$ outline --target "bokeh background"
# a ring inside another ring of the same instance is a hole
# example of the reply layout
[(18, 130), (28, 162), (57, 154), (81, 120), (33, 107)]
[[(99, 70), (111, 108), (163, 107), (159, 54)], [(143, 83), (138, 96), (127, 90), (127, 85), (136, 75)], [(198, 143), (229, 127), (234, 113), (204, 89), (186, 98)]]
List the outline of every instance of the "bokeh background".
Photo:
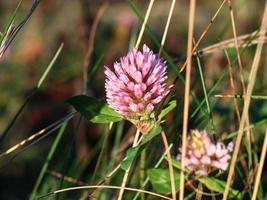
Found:
[[(30, 135), (63, 117), (70, 111), (70, 107), (65, 103), (66, 99), (82, 92), (82, 85), (83, 67), (90, 31), (97, 12), (105, 1), (91, 0), (42, 0), (29, 21), (15, 39), (3, 58), (0, 62), (0, 134), (4, 131), (27, 97), (33, 90), (60, 44), (64, 42), (64, 48), (41, 88), (31, 100), (10, 131), (8, 135), (0, 145), (1, 152), (14, 145)], [(103, 65), (112, 66), (113, 62), (128, 51), (133, 46), (140, 29), (141, 23), (128, 1), (111, 0), (96, 30), (94, 49), (89, 67), (88, 87), (87, 94), (105, 100), (104, 86)], [(1, 161), (0, 176), (0, 199), (27, 199), (33, 187), (54, 138), (52, 134), (19, 154), (13, 160), (7, 159)], [(85, 123), (80, 129), (74, 129), (78, 118), (70, 124), (53, 160), (50, 169), (59, 172), (75, 170), (75, 163), (83, 163), (90, 158), (92, 163), (85, 166), (84, 174), (88, 175), (92, 172), (98, 155), (92, 153), (101, 138), (102, 127)], [(178, 64), (183, 63), (186, 54), (189, 1), (185, 0), (179, 0), (176, 5), (164, 48), (172, 58), (178, 60)], [(242, 0), (235, 0), (234, 5), (237, 29), (238, 35), (249, 34), (257, 30), (260, 24), (265, 0), (250, 1)], [(198, 49), (200, 49), (233, 37), (228, 5), (225, 5)], [(202, 56), (202, 63), (207, 85), (210, 89), (228, 64), (223, 50), (218, 50), (213, 53)], [(214, 118), (218, 126), (218, 130), (228, 132), (236, 130), (235, 125), (228, 122), (234, 117), (234, 111), (231, 99), (214, 99)], [(148, 25), (158, 41), (161, 39), (169, 11), (171, 1), (157, 0), (154, 5)], [(198, 38), (222, 2), (218, 0), (198, 0), (195, 27), (195, 37)], [(263, 54), (254, 92), (256, 94), (262, 95), (267, 94), (267, 81), (265, 77), (267, 68), (266, 49)], [(0, 32), (5, 26), (9, 17), (18, 4), (18, 0), (0, 0)], [(267, 102), (254, 100), (251, 109), (252, 114), (251, 123), (256, 122), (267, 116)], [(245, 78), (247, 79), (254, 54), (255, 46), (250, 46), (242, 53), (242, 60), (245, 67)], [(20, 22), (31, 7), (32, 0), (24, 0), (15, 20), (15, 24)], [(179, 81), (176, 90), (178, 102), (176, 113), (182, 113), (183, 97), (183, 85)], [(230, 93), (229, 80), (225, 79), (216, 91), (217, 95)], [(144, 16), (149, 1), (135, 0), (133, 2)], [(192, 81), (195, 92), (201, 100), (203, 96), (200, 84), (193, 84), (199, 81), (199, 76), (194, 76)], [(150, 36), (146, 31), (142, 41), (156, 51), (159, 51)], [(174, 130), (178, 133), (182, 123), (181, 114), (176, 118), (179, 122)], [(175, 77), (175, 73), (170, 68), (169, 75), (172, 81)], [(237, 79), (238, 91), (242, 92), (240, 84)], [(174, 116), (169, 116), (169, 124)], [(59, 183), (51, 181), (51, 185)], [(192, 128), (196, 122), (192, 121)], [(197, 74), (194, 68), (193, 73)]]

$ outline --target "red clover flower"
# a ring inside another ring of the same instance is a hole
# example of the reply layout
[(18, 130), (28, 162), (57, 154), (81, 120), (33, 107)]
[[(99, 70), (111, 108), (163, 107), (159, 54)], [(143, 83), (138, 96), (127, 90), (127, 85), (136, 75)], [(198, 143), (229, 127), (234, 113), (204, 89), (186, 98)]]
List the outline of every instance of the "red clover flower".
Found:
[(167, 86), (165, 82), (167, 78), (167, 74), (166, 69), (167, 69), (166, 62), (156, 54), (154, 54), (145, 44), (143, 47), (143, 51), (140, 51), (135, 48), (124, 57), (120, 58), (119, 62), (114, 62), (114, 73), (112, 70), (105, 66), (105, 73), (106, 77), (105, 86), (107, 101), (108, 105), (127, 119), (136, 125), (142, 133), (146, 133), (150, 131), (155, 124), (155, 106), (161, 102), (167, 95), (170, 91), (171, 86)]
[[(185, 166), (188, 171), (200, 176), (206, 176), (213, 169), (220, 169), (225, 171), (228, 168), (231, 157), (230, 153), (232, 152), (233, 148), (233, 142), (229, 143), (227, 147), (222, 143), (218, 142), (218, 143), (213, 142), (209, 134), (205, 131), (191, 130), (191, 136), (188, 137), (187, 142), (185, 162)], [(181, 160), (181, 149), (179, 154), (176, 159)]]

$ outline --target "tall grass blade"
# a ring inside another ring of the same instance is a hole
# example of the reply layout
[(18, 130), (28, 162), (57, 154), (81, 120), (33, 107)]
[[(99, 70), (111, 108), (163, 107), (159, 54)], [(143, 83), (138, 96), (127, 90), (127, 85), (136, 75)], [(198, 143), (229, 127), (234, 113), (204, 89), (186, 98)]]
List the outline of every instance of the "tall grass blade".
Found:
[(30, 197), (29, 199), (31, 200), (35, 199), (36, 195), (38, 189), (41, 184), (41, 180), (42, 181), (45, 174), (48, 168), (50, 162), (54, 155), (58, 145), (64, 133), (68, 123), (66, 121), (61, 127), (51, 147), (45, 162), (39, 174), (36, 182)]

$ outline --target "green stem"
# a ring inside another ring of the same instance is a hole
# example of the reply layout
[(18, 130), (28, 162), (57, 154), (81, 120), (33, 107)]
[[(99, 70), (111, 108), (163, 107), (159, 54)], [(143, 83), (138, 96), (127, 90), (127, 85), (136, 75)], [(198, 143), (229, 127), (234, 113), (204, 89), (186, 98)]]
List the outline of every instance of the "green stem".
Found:
[[(146, 154), (146, 147), (141, 153), (140, 168), (140, 183), (141, 189), (144, 189), (145, 175), (145, 170)], [(141, 200), (145, 200), (145, 193), (141, 193)]]

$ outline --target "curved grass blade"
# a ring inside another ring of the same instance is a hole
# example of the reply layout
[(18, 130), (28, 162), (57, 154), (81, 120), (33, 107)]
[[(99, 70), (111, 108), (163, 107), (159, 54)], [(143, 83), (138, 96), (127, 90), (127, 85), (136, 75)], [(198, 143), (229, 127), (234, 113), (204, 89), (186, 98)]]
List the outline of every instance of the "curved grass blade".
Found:
[[(14, 30), (13, 28), (12, 32), (8, 38), (6, 38), (6, 41), (1, 52), (1, 54), (5, 54), (4, 53), (7, 49), (16, 36), (23, 27), (28, 21), (39, 4), (41, 0), (34, 0), (32, 4), (32, 6), (28, 14), (26, 14), (26, 15), (22, 21), (17, 25), (19, 26), (14, 27)], [(16, 9), (15, 15), (13, 16), (14, 18), (18, 10)], [(5, 36), (1, 38), (2, 41), (5, 37), (6, 36), (4, 35)], [(8, 30), (9, 28), (11, 26), (8, 26)]]
[(53, 57), (51, 61), (47, 67), (44, 73), (41, 77), (39, 81), (38, 82), (37, 86), (33, 90), (26, 98), (26, 99), (20, 107), (18, 111), (17, 111), (15, 115), (7, 126), (3, 132), (0, 136), (0, 144), (2, 143), (7, 136), (10, 130), (16, 121), (17, 119), (23, 111), (24, 109), (31, 100), (35, 95), (38, 91), (38, 90), (41, 86), (48, 74), (51, 69), (54, 65), (59, 55), (62, 50), (63, 46), (63, 44), (61, 44), (56, 53)]

